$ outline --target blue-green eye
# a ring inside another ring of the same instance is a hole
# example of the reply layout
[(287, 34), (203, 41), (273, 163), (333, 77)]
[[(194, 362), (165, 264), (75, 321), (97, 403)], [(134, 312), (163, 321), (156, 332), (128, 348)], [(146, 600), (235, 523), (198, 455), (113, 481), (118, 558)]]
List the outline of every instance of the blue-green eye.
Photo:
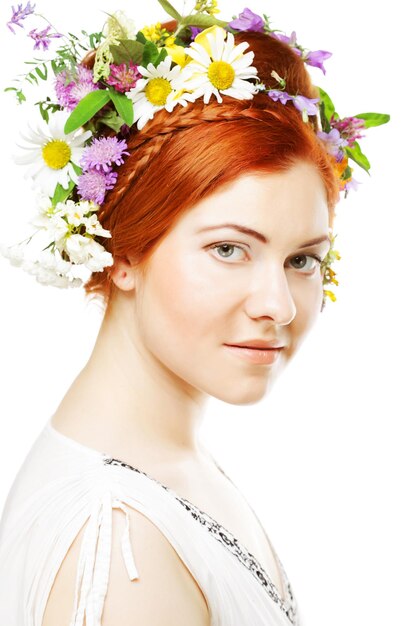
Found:
[[(297, 255), (293, 257), (292, 257), (291, 261), (295, 259), (295, 260), (304, 259), (310, 259), (314, 262), (313, 263), (312, 267), (308, 268), (306, 273), (313, 270), (322, 263), (322, 259), (317, 255), (312, 255), (300, 254), (302, 255)], [(305, 267), (305, 263), (306, 262), (302, 263), (302, 268), (299, 267), (294, 269), (304, 269)]]
[[(209, 246), (209, 249), (214, 249), (218, 250), (218, 257), (224, 259), (233, 258), (233, 251), (236, 249), (246, 252), (245, 248), (236, 244), (229, 242), (221, 242)], [(305, 261), (298, 264), (298, 267), (291, 266), (295, 269), (300, 269), (304, 273), (312, 273), (317, 267), (321, 265), (322, 259), (317, 255), (312, 255), (300, 254), (291, 258), (291, 262), (293, 260), (311, 259), (313, 263), (309, 267), (307, 263), (307, 270), (305, 270), (306, 265)]]
[(216, 244), (210, 246), (210, 249), (218, 249), (219, 251), (219, 255), (223, 258), (229, 258), (233, 255), (230, 253), (230, 249), (238, 249), (244, 252), (244, 248), (235, 244), (230, 243), (226, 242), (222, 242), (224, 243)]

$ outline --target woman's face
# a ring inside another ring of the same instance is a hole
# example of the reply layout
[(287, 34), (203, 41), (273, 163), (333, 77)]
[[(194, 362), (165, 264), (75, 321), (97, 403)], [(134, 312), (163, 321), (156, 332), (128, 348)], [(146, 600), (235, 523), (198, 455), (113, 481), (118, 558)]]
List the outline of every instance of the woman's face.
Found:
[[(142, 346), (158, 363), (179, 379), (178, 384), (206, 393), (231, 404), (249, 404), (260, 400), (267, 392), (278, 375), (295, 353), (320, 312), (323, 290), (319, 259), (323, 259), (329, 248), (329, 220), (325, 189), (318, 172), (312, 164), (300, 160), (291, 170), (281, 173), (243, 175), (196, 205), (183, 215), (158, 246), (150, 260), (146, 275), (135, 274), (136, 287), (134, 299), (138, 338)], [(282, 347), (273, 363), (257, 363), (244, 357), (241, 350), (230, 349), (226, 344), (244, 343), (249, 340), (274, 340)], [(326, 239), (320, 243), (306, 246), (308, 242), (318, 238)], [(244, 228), (247, 232), (236, 230), (231, 224)]]

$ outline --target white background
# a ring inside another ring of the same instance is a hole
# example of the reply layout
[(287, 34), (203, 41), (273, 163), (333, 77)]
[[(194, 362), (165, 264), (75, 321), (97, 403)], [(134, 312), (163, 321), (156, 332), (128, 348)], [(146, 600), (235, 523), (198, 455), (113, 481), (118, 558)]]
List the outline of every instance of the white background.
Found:
[[(342, 259), (334, 265), (341, 286), (335, 288), (337, 303), (329, 302), (312, 333), (270, 395), (261, 404), (237, 408), (212, 399), (205, 416), (206, 444), (249, 500), (268, 531), (293, 585), (304, 626), (384, 626), (416, 624), (416, 469), (414, 422), (416, 416), (416, 278), (415, 103), (411, 91), (415, 81), (415, 64), (411, 65), (411, 19), (399, 2), (386, 13), (379, 2), (336, 3), (332, 1), (281, 3), (259, 0), (250, 8), (270, 16), (272, 24), (289, 35), (293, 29), (304, 47), (332, 51), (334, 56), (325, 62), (326, 76), (317, 68), (309, 68), (314, 82), (329, 92), (341, 117), (369, 111), (391, 113), (390, 124), (368, 130), (361, 146), (371, 163), (371, 178), (356, 166), (354, 175), (363, 184), (338, 205), (335, 230)], [(81, 289), (63, 290), (39, 285), (34, 278), (0, 258), (1, 296), (0, 318), (1, 374), (0, 405), (0, 505), (3, 501), (29, 448), (91, 352), (102, 316), (97, 305), (87, 306)], [(25, 169), (10, 160), (28, 112), (16, 105), (13, 94), (1, 92), (1, 240), (12, 244), (26, 237), (26, 223), (33, 214), (33, 193), (22, 175)], [(106, 17), (101, 12), (123, 8), (139, 27), (170, 18), (155, 3), (72, 0), (65, 5), (46, 0), (37, 2), (37, 9), (61, 31), (100, 30)], [(14, 36), (4, 25), (11, 16), (11, 8), (1, 3), (1, 88), (11, 85), (14, 77), (23, 71), (22, 62), (36, 55), (24, 30), (17, 28)], [(219, 17), (229, 20), (247, 5), (223, 0)], [(45, 25), (31, 16), (29, 28)], [(39, 94), (28, 85), (27, 93)], [(181, 11), (181, 1), (172, 2)]]

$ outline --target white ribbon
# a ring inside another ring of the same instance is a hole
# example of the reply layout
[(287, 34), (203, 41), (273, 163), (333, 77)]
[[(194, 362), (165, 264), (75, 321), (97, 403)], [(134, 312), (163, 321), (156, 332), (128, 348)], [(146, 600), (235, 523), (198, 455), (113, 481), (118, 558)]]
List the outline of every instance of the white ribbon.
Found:
[(131, 581), (139, 578), (135, 563), (129, 533), (129, 515), (126, 506), (117, 498), (113, 498), (110, 492), (106, 492), (94, 504), (84, 532), (79, 558), (77, 570), (73, 615), (70, 626), (83, 626), (85, 617), (85, 626), (101, 626), (101, 618), (108, 584), (111, 554), (112, 536), (112, 508), (120, 508), (126, 515), (125, 527), (120, 544), (127, 572)]

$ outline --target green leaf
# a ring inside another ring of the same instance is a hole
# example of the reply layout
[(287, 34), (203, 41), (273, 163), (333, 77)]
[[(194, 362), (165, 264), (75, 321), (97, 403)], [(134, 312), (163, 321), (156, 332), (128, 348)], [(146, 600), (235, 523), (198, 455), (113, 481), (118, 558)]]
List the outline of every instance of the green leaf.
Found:
[(154, 63), (155, 67), (156, 67), (165, 59), (168, 54), (168, 50), (167, 52), (166, 48), (161, 48), (159, 52), (158, 58), (156, 59)]
[(78, 165), (72, 162), (72, 166), (76, 173), (76, 174), (81, 175), (83, 172), (83, 168)]
[(182, 21), (182, 16), (176, 10), (168, 1), (169, 0), (158, 0), (159, 4), (162, 6), (166, 13), (167, 13), (172, 17), (178, 21)]
[(45, 64), (43, 64), (44, 70), (44, 74), (38, 66), (35, 70), (38, 76), (43, 80), (47, 80), (47, 68)]
[(360, 147), (357, 141), (355, 141), (352, 147), (346, 147), (345, 149), (347, 156), (351, 158), (354, 161), (369, 174), (370, 164), (366, 156), (362, 152)]
[(58, 202), (65, 202), (71, 193), (76, 184), (71, 180), (68, 188), (64, 189), (60, 183), (57, 184), (54, 194), (51, 200), (54, 207), (56, 206)]
[(116, 111), (112, 110), (113, 111), (106, 111), (105, 115), (101, 116), (98, 121), (98, 124), (107, 126), (114, 130), (115, 132), (119, 132), (124, 123), (125, 123), (123, 119), (118, 115)]
[(15, 91), (16, 98), (18, 99), (19, 104), (27, 100), (21, 89), (17, 89), (16, 87), (9, 87), (4, 89), (5, 92), (10, 91)]
[(140, 31), (138, 31), (136, 35), (136, 40), (139, 42), (143, 44), (145, 44), (147, 40), (143, 33)]
[(124, 40), (120, 40), (120, 45), (110, 45), (110, 51), (113, 57), (115, 64), (119, 65), (123, 63), (129, 64), (130, 59), (134, 64), (138, 65), (142, 64), (144, 45), (140, 42), (133, 40), (126, 39)]
[(49, 114), (47, 109), (43, 107), (41, 102), (38, 103), (41, 115), (44, 121), (47, 123), (49, 122)]
[(182, 25), (191, 25), (206, 28), (216, 25), (225, 28), (229, 23), (218, 19), (213, 16), (204, 14), (196, 14), (187, 16), (182, 19)]
[(324, 102), (320, 102), (319, 105), (320, 113), (320, 117), (322, 126), (322, 130), (327, 133), (330, 133), (331, 129), (331, 127), (329, 121), (326, 116), (325, 110), (325, 106)]
[(156, 61), (159, 55), (159, 50), (157, 46), (151, 41), (147, 40), (147, 41), (143, 49), (143, 55), (142, 64), (145, 68), (149, 63)]
[(321, 102), (324, 104), (324, 111), (327, 118), (328, 119), (332, 118), (331, 117), (335, 112), (335, 107), (330, 97), (329, 96), (322, 88), (318, 87)]
[(354, 117), (365, 120), (365, 128), (373, 127), (381, 125), (387, 123), (390, 119), (390, 114), (372, 113), (363, 113), (354, 116)]
[(26, 80), (32, 84), (34, 84), (38, 85), (38, 81), (36, 77), (33, 73), (29, 73), (26, 77)]
[(125, 123), (130, 127), (133, 123), (134, 112), (133, 109), (133, 104), (132, 100), (125, 95), (113, 89), (112, 88), (109, 92), (111, 100), (112, 100), (118, 113)]
[(108, 91), (99, 89), (88, 93), (78, 104), (69, 117), (65, 125), (64, 130), (65, 134), (68, 134), (76, 130), (87, 122), (106, 104), (110, 101), (110, 95)]

